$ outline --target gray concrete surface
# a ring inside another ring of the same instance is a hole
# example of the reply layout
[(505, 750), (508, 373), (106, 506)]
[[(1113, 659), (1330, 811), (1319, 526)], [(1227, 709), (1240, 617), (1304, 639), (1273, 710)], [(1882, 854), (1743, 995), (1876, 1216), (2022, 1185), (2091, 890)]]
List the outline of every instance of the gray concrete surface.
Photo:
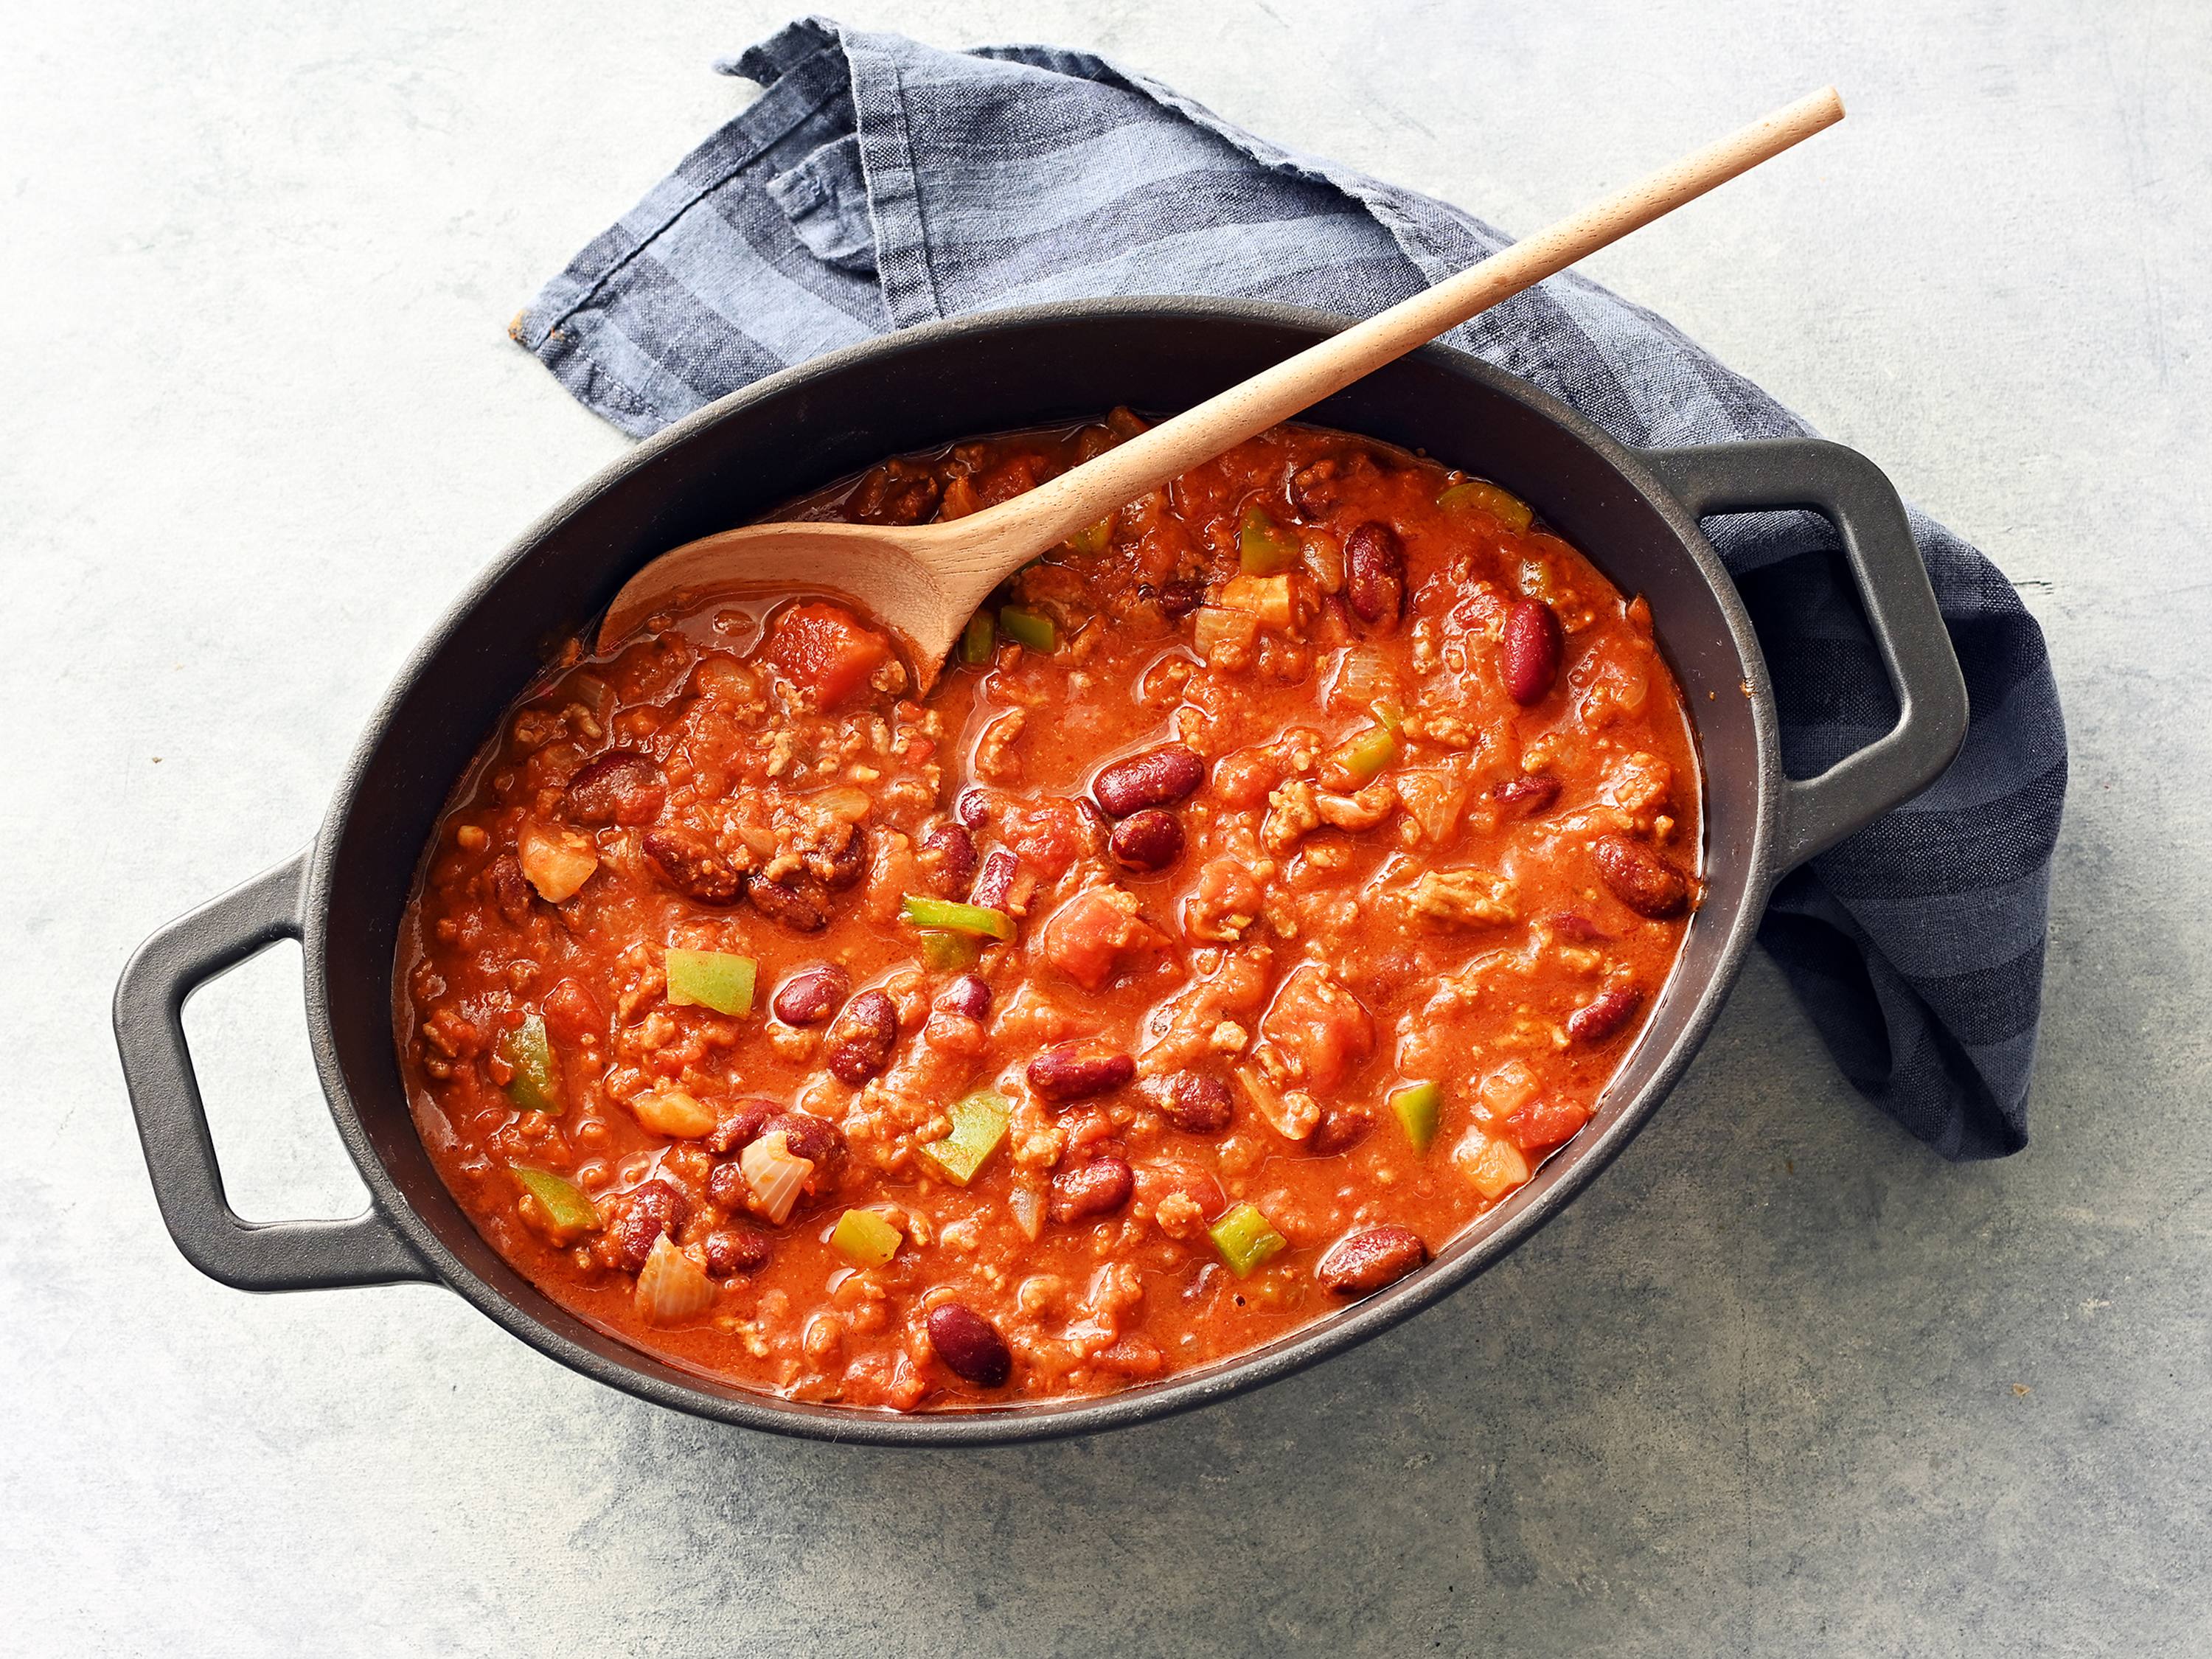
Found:
[[(106, 1025), (116, 970), (147, 928), (301, 845), (355, 733), (408, 647), (483, 558), (622, 442), (576, 409), (501, 331), (535, 285), (744, 95), (706, 65), (781, 20), (766, 3), (304, 6), (32, 0), (0, 14), (0, 244), (10, 328), (1, 354), (0, 1004), (9, 1039), (0, 1231), (0, 1650), (50, 1653), (1579, 1654), (2201, 1653), (2212, 1647), (2206, 1269), (2212, 1261), (2206, 640), (2212, 623), (2204, 272), (2212, 262), (2212, 15), (2197, 4), (1747, 5), (1717, 0), (1352, 8), (1311, 0), (866, 3), (850, 16), (952, 42), (1030, 37), (1095, 46), (1172, 81), (1249, 125), (1460, 200), (1514, 228), (1826, 77), (1855, 112), (1804, 166), (1746, 182), (1597, 266), (1851, 444), (2002, 561), (2052, 635), (2075, 744), (2032, 1151), (2002, 1165), (1948, 1168), (1866, 1109), (1838, 1079), (1771, 968), (1754, 964), (1698, 1067), (1645, 1137), (1561, 1224), (1455, 1301), (1353, 1356), (1227, 1407), (1114, 1438), (980, 1455), (904, 1455), (781, 1443), (662, 1414), (567, 1374), (428, 1286), (257, 1300), (201, 1280), (173, 1252), (152, 1208)], [(290, 950), (214, 987), (190, 1013), (238, 1203), (264, 1218), (350, 1211), (360, 1192), (314, 1095)]]

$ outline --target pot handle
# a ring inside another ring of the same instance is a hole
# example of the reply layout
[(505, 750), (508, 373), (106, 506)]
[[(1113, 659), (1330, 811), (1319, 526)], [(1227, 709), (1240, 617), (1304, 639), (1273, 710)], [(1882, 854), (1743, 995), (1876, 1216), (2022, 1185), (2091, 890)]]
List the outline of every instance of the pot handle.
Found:
[(1885, 475), (1868, 458), (1838, 444), (1807, 437), (1647, 451), (1641, 458), (1693, 516), (1756, 510), (1806, 508), (1833, 523), (1900, 711), (1894, 728), (1812, 779), (1788, 782), (1773, 875), (1778, 876), (1832, 847), (1923, 789), (1946, 769), (1966, 736), (1969, 709), (1965, 682), (1900, 499)]
[(236, 1289), (283, 1291), (433, 1279), (434, 1276), (375, 1207), (351, 1219), (249, 1223), (230, 1210), (181, 1022), (184, 1002), (200, 986), (284, 938), (301, 938), (300, 896), (307, 855), (304, 853), (155, 932), (131, 957), (118, 986), (112, 1016), (126, 1083), (161, 1218), (181, 1254), (203, 1273)]

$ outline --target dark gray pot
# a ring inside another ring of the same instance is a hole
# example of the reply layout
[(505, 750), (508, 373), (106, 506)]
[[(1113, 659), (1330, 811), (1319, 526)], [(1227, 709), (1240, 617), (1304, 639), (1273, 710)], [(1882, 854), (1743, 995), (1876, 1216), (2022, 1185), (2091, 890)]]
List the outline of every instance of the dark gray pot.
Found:
[[(1687, 694), (1705, 769), (1707, 897), (1654, 1017), (1589, 1126), (1507, 1202), (1409, 1279), (1244, 1357), (1100, 1400), (912, 1417), (782, 1401), (683, 1372), (582, 1323), (538, 1293), (490, 1250), (447, 1194), (417, 1139), (402, 1091), (391, 1023), (395, 934), (421, 849), (453, 782), (555, 641), (579, 631), (644, 561), (893, 453), (1107, 410), (1183, 408), (1341, 325), (1279, 306), (1170, 298), (1073, 303), (961, 319), (837, 353), (726, 398), (644, 443), (590, 481), (494, 562), (416, 654), (356, 749), (320, 835), (301, 855), (157, 932), (125, 969), (115, 1001), (117, 1035), (157, 1200), (177, 1247), (201, 1270), (240, 1289), (286, 1290), (417, 1279), (443, 1282), (521, 1340), (586, 1375), (666, 1407), (775, 1432), (888, 1444), (991, 1443), (1104, 1430), (1193, 1407), (1282, 1376), (1389, 1328), (1474, 1278), (1569, 1201), (1638, 1133), (1689, 1062), (1727, 995), (1772, 884), (1784, 872), (1920, 790), (1948, 763), (1966, 731), (1966, 690), (1894, 490), (1855, 452), (1811, 440), (1638, 453), (1513, 376), (1456, 351), (1431, 346), (1311, 410), (1314, 422), (1374, 435), (1492, 477), (1526, 498), (1626, 591), (1649, 595), (1662, 647)], [(246, 1224), (228, 1210), (179, 1018), (185, 995), (217, 974), (286, 936), (302, 940), (310, 1036), (334, 1121), (374, 1197), (371, 1211), (350, 1221)], [(1809, 507), (1835, 520), (1903, 711), (1895, 730), (1815, 781), (1792, 783), (1781, 768), (1768, 674), (1743, 606), (1697, 524), (1700, 513), (1773, 507)]]

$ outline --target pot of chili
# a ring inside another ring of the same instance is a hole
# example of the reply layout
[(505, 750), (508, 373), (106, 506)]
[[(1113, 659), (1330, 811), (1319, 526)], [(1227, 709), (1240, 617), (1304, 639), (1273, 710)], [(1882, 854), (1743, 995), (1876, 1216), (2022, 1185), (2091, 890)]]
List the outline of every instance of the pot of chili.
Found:
[[(1650, 636), (1680, 689), (1702, 783), (1700, 893), (1666, 981), (1580, 1131), (1422, 1264), (1337, 1262), (1338, 1289), (1366, 1290), (1261, 1344), (1113, 1391), (900, 1413), (775, 1395), (636, 1342), (524, 1275), (457, 1201), (419, 1133), (394, 1036), (395, 968), (433, 835), (483, 741), (631, 574), (652, 557), (899, 454), (1095, 417), (1108, 408), (1183, 408), (1341, 325), (1331, 318), (1261, 303), (1169, 298), (1085, 301), (980, 315), (908, 331), (828, 356), (732, 394), (643, 443), (565, 500), (489, 567), (410, 661), (355, 751), (319, 836), (301, 855), (161, 929), (137, 952), (118, 984), (114, 1018), (127, 1081), (163, 1221), (192, 1265), (234, 1287), (266, 1291), (414, 1280), (442, 1283), (538, 1350), (598, 1380), (666, 1407), (773, 1432), (885, 1444), (994, 1443), (1103, 1430), (1188, 1409), (1282, 1376), (1382, 1331), (1470, 1280), (1571, 1200), (1643, 1126), (1688, 1064), (1727, 995), (1772, 887), (1789, 871), (1923, 788), (1948, 763), (1966, 731), (1966, 690), (1897, 495), (1871, 462), (1837, 445), (1802, 439), (1680, 450), (1630, 450), (1527, 382), (1451, 348), (1429, 346), (1318, 405), (1307, 417), (1493, 480), (1584, 556), (1620, 594), (1641, 596)], [(335, 1125), (372, 1194), (372, 1208), (351, 1220), (246, 1224), (229, 1210), (179, 1018), (185, 998), (211, 978), (285, 937), (302, 942), (310, 1040)], [(1893, 729), (1813, 779), (1792, 780), (1783, 769), (1770, 678), (1747, 610), (1698, 526), (1700, 514), (1804, 508), (1832, 520), (1900, 710)], [(930, 1339), (956, 1370), (1000, 1371), (952, 1353), (980, 1339), (938, 1303)], [(895, 1251), (896, 1231), (858, 1208), (845, 1221)]]

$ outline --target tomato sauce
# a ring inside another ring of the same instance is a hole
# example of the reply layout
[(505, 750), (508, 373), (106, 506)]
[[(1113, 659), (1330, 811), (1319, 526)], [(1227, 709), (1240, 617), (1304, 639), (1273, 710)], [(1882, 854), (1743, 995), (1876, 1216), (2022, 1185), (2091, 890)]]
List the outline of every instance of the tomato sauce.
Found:
[[(416, 1120), (441, 1176), (491, 1245), (558, 1304), (671, 1362), (790, 1397), (908, 1411), (1097, 1394), (1237, 1354), (1416, 1270), (1586, 1123), (1672, 969), (1698, 899), (1699, 775), (1680, 694), (1653, 643), (1650, 615), (1500, 488), (1359, 437), (1295, 425), (1267, 432), (1054, 549), (1001, 590), (926, 698), (884, 635), (823, 595), (708, 600), (601, 655), (575, 641), (514, 707), (452, 797), (425, 858), (396, 968), (396, 1036)], [(959, 516), (1019, 493), (1141, 428), (1122, 410), (1079, 429), (994, 438), (890, 462), (775, 515), (908, 523)]]

